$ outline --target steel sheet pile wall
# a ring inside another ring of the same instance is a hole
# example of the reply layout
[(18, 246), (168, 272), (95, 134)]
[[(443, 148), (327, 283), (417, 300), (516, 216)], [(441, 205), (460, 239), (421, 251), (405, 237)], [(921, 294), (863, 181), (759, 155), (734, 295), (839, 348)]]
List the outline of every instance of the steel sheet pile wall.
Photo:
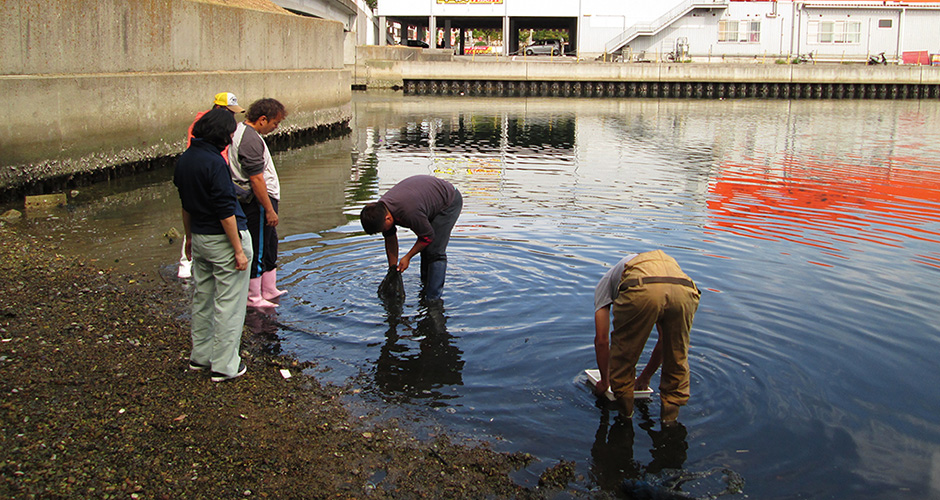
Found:
[(418, 95), (458, 95), (500, 97), (620, 97), (673, 98), (750, 98), (818, 99), (940, 99), (940, 85), (865, 83), (753, 83), (731, 82), (657, 82), (529, 81), (405, 80), (404, 93)]
[(784, 98), (870, 98), (893, 99), (940, 97), (940, 69), (924, 66), (879, 66), (824, 64), (779, 65), (774, 64), (635, 64), (578, 62), (515, 62), (491, 63), (456, 61), (451, 63), (402, 62), (398, 69), (405, 92), (412, 94), (480, 95), (503, 96), (734, 98), (747, 97)]

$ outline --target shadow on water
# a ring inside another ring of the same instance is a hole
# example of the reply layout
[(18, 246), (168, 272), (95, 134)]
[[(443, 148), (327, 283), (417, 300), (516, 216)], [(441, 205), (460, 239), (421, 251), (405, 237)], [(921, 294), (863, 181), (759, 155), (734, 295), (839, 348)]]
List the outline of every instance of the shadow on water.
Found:
[[(439, 401), (458, 397), (441, 392), (442, 387), (462, 385), (463, 353), (456, 345), (456, 340), (447, 331), (445, 310), (442, 302), (432, 302), (419, 308), (413, 321), (402, 317), (402, 301), (393, 300), (383, 300), (388, 328), (385, 333), (385, 340), (375, 364), (375, 384), (387, 399), (395, 400), (432, 399), (431, 407), (440, 405)], [(400, 273), (396, 273), (400, 282)]]
[(600, 420), (591, 449), (591, 459), (589, 471), (595, 484), (605, 491), (619, 491), (628, 498), (656, 500), (689, 499), (711, 499), (726, 495), (743, 493), (744, 479), (737, 473), (727, 468), (715, 468), (701, 472), (684, 469), (688, 453), (688, 432), (684, 424), (657, 427), (649, 412), (649, 401), (638, 401), (636, 406), (638, 423), (637, 427), (646, 433), (652, 443), (650, 449), (651, 459), (645, 465), (635, 458), (635, 429), (633, 420), (615, 416), (611, 423), (611, 411), (605, 401), (599, 400), (597, 405), (600, 410)]

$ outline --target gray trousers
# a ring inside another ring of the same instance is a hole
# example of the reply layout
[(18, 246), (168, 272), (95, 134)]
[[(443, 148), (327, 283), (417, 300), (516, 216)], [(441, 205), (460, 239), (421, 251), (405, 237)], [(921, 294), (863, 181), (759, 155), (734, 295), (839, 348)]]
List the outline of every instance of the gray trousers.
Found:
[[(236, 375), (241, 361), (239, 351), (246, 309), (250, 272), (236, 270), (233, 249), (226, 235), (193, 234), (192, 249), (193, 258), (192, 273), (194, 292), (192, 303), (191, 331), (193, 346), (190, 360), (196, 364), (210, 366), (212, 371), (229, 376)], [(239, 232), (243, 249), (250, 263), (252, 259), (252, 245), (250, 233), (245, 230)]]

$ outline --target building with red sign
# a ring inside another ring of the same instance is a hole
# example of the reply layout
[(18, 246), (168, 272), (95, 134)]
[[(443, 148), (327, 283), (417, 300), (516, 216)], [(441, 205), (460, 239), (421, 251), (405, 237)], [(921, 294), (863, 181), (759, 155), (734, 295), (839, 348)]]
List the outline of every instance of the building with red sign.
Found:
[(522, 53), (524, 39), (519, 36), (529, 30), (552, 29), (567, 34), (565, 53), (585, 58), (598, 57), (633, 61), (790, 59), (802, 56), (815, 60), (858, 62), (883, 53), (887, 62), (930, 64), (932, 54), (940, 53), (940, 3), (915, 0), (895, 1), (818, 1), (796, 0), (765, 1), (723, 0), (675, 0), (660, 2), (633, 0), (614, 2), (599, 0), (381, 0), (378, 7), (379, 26), (391, 26), (398, 30), (397, 38), (380, 37), (380, 43), (408, 43), (409, 35), (430, 46), (451, 47), (452, 40), (457, 40), (456, 51), (463, 54), (465, 36), (447, 37), (444, 33), (467, 33), (475, 29), (501, 30), (500, 54)]

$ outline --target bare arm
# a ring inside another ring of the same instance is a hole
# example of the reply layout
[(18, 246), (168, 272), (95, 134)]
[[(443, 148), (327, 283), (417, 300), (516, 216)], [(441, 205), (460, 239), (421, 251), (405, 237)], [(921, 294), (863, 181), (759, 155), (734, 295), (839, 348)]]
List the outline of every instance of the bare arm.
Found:
[(398, 255), (399, 249), (397, 236), (397, 232), (390, 232), (388, 233), (383, 233), (386, 253), (388, 262), (389, 268), (397, 268), (398, 262)]
[(595, 389), (596, 394), (604, 394), (609, 386), (609, 357), (610, 353), (609, 326), (610, 306), (606, 306), (597, 310), (594, 317), (595, 329), (595, 337), (594, 342), (597, 365), (600, 373), (600, 379), (597, 383)]
[(248, 269), (248, 259), (243, 250), (235, 216), (233, 215), (225, 219), (220, 220), (226, 235), (228, 238), (235, 252), (235, 256), (236, 270), (243, 271)]
[(411, 258), (419, 253), (425, 249), (430, 243), (423, 242), (419, 239), (404, 257), (398, 262), (397, 267), (398, 271), (402, 272), (408, 268), (410, 263)]
[(265, 210), (265, 224), (269, 226), (277, 226), (278, 222), (278, 216), (274, 209), (267, 192), (267, 187), (263, 177), (263, 173), (249, 176), (249, 181), (255, 197)]
[(636, 378), (635, 389), (638, 390), (644, 390), (649, 388), (649, 384), (652, 376), (661, 365), (662, 361), (662, 350), (661, 341), (662, 337), (661, 332), (651, 354), (650, 359), (640, 375)]
[(192, 260), (192, 245), (191, 222), (191, 216), (185, 209), (181, 209), (184, 228), (184, 247), (185, 253), (187, 260)]

